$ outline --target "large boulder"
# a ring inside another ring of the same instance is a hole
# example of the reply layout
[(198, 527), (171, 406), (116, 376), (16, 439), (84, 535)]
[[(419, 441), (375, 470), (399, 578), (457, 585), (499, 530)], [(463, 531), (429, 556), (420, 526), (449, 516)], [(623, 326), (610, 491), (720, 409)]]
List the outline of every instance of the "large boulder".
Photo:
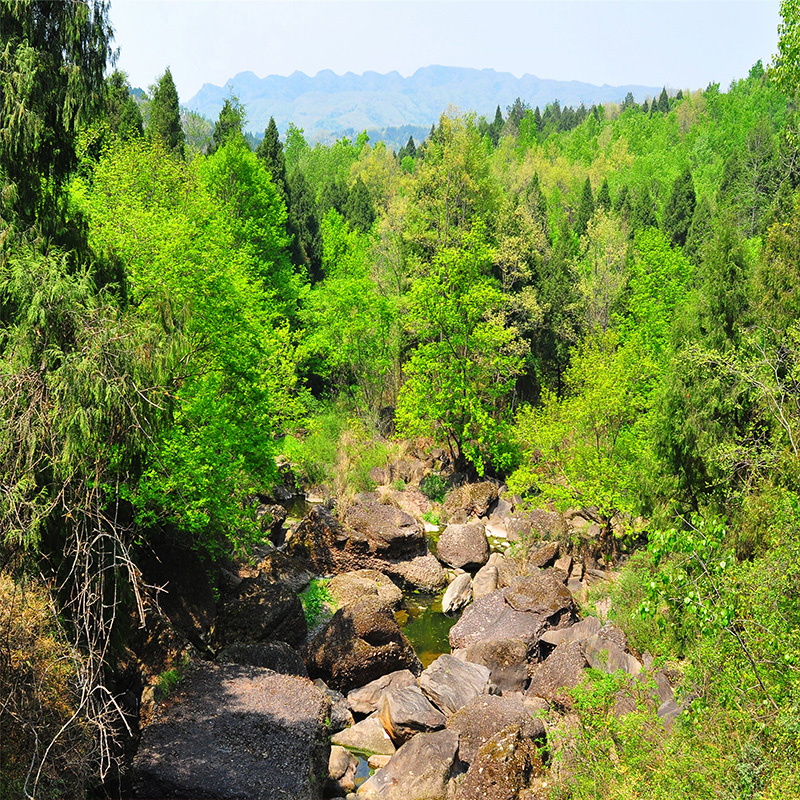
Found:
[(384, 573), (371, 569), (362, 569), (336, 575), (329, 582), (327, 587), (338, 607), (342, 607), (353, 604), (368, 596), (374, 596), (380, 598), (390, 609), (395, 607), (402, 601), (402, 592)]
[(220, 663), (230, 663), (260, 667), (270, 669), (278, 673), (303, 677), (309, 677), (304, 663), (298, 652), (283, 641), (274, 642), (234, 643), (217, 654), (216, 660)]
[(484, 639), (471, 643), (466, 649), (466, 659), (471, 662), (483, 665), (490, 670), (490, 682), (499, 688), (502, 692), (515, 691), (523, 691), (527, 686), (529, 678), (528, 659), (528, 646), (522, 641), (518, 639)]
[[(474, 698), (448, 719), (447, 728), (459, 734), (459, 759), (467, 765), (471, 764), (480, 749), (494, 736), (509, 725), (515, 724), (520, 725), (530, 717), (530, 713), (521, 696), (505, 696), (483, 695)], [(545, 736), (543, 724), (538, 720), (541, 731), (537, 734), (541, 739)]]
[(477, 483), (465, 484), (450, 491), (445, 499), (444, 505), (444, 511), (449, 521), (456, 523), (465, 523), (471, 516), (483, 517), (487, 515), (490, 507), (498, 498), (498, 489), (496, 485), (488, 481)]
[(641, 672), (642, 665), (634, 656), (624, 651), (619, 645), (608, 639), (600, 632), (582, 642), (583, 653), (589, 665), (594, 668), (607, 673), (611, 673), (620, 670), (634, 676)]
[[(347, 512), (344, 525), (329, 511), (322, 506), (314, 507), (296, 528), (289, 544), (289, 554), (296, 562), (306, 565), (317, 574), (337, 574), (363, 569), (377, 570), (402, 584), (409, 584), (426, 592), (435, 592), (446, 584), (446, 574), (436, 558), (429, 553), (422, 526), (397, 508), (370, 500), (353, 505)], [(351, 523), (360, 527), (352, 528)]]
[(459, 785), (455, 795), (455, 800), (518, 800), (520, 794), (543, 770), (541, 752), (544, 741), (544, 729), (540, 720), (527, 718), (524, 722), (510, 725), (496, 734), (478, 750), (463, 780)]
[(421, 673), (419, 680), (419, 685), (423, 693), (448, 717), (475, 697), (488, 691), (490, 672), (485, 666), (467, 662), (448, 654), (443, 654)]
[(222, 665), (200, 664), (189, 673), (170, 697), (156, 707), (152, 722), (144, 729), (132, 769), (135, 797), (239, 798), (243, 800), (271, 800), (276, 797), (292, 800), (320, 800), (328, 768), (329, 744), (325, 722), (330, 710), (329, 699), (306, 679), (276, 673), (262, 668), (228, 664)]
[(407, 669), (418, 675), (422, 667), (412, 647), (400, 629), (391, 610), (378, 597), (368, 597), (353, 605), (338, 610), (331, 619), (306, 646), (303, 655), (310, 677), (321, 677), (332, 687), (344, 693), (390, 672)]
[(351, 690), (347, 696), (348, 705), (354, 714), (368, 715), (380, 708), (383, 696), (388, 690), (404, 688), (409, 686), (416, 685), (416, 678), (409, 670), (404, 669), (383, 675), (361, 687)]
[(476, 600), (490, 594), (498, 588), (499, 574), (498, 568), (494, 564), (486, 563), (475, 575), (472, 582), (472, 597)]
[(568, 626), (575, 618), (576, 608), (570, 592), (560, 579), (557, 571), (538, 569), (527, 575), (511, 579), (510, 585), (474, 601), (465, 611), (461, 618), (451, 630), (449, 636), (452, 649), (463, 648), (483, 639), (518, 639), (527, 645), (531, 654), (535, 651), (539, 638), (545, 630)]
[(555, 703), (564, 708), (571, 709), (574, 704), (569, 690), (573, 689), (583, 681), (586, 675), (586, 661), (580, 641), (560, 643), (551, 654), (534, 669), (526, 695), (540, 697), (551, 703)]
[(599, 632), (601, 628), (601, 621), (596, 617), (589, 617), (568, 627), (555, 630), (548, 631), (541, 636), (540, 641), (553, 647), (566, 642), (581, 641), (590, 638)]
[(378, 798), (382, 800), (443, 800), (447, 795), (447, 786), (453, 772), (458, 748), (458, 735), (452, 731), (442, 730), (437, 732), (419, 734), (401, 747), (386, 766), (376, 772), (358, 788), (357, 797), (362, 798)]
[(381, 722), (377, 711), (366, 718), (350, 727), (336, 733), (331, 738), (331, 744), (344, 747), (368, 754), (394, 755), (396, 748)]
[(301, 602), (297, 594), (282, 583), (268, 581), (260, 572), (256, 577), (243, 579), (240, 584), (227, 593), (219, 610), (215, 632), (215, 639), (219, 647), (226, 647), (234, 643), (247, 643), (274, 640), (280, 640), (292, 645), (299, 645), (306, 638), (307, 626)]
[(477, 522), (469, 524), (451, 524), (447, 526), (438, 539), (436, 550), (439, 560), (448, 565), (455, 568), (462, 568), (468, 571), (477, 570), (487, 562), (489, 555), (488, 543), (483, 523)]
[(444, 614), (449, 614), (459, 610), (468, 604), (472, 597), (472, 581), (468, 573), (463, 573), (455, 578), (448, 587), (442, 599), (442, 610)]
[(380, 720), (385, 730), (396, 745), (401, 745), (418, 733), (434, 731), (446, 727), (446, 717), (433, 706), (416, 685), (403, 688), (389, 691), (384, 694), (380, 711)]

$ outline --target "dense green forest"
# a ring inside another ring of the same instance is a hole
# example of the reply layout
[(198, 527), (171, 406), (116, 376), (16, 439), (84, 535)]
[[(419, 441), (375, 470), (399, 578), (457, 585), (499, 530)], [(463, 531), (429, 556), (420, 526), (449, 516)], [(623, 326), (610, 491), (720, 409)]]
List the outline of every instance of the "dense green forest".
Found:
[[(32, 760), (42, 785), (78, 765), (87, 784), (109, 767), (108, 724), (115, 700), (101, 690), (120, 624), (115, 609), (137, 607), (137, 551), (150, 539), (179, 538), (212, 560), (255, 543), (261, 533), (248, 498), (268, 490), (277, 476), (276, 457), (287, 457), (308, 485), (335, 481), (339, 492), (368, 490), (368, 463), (391, 421), (393, 436), (443, 446), (460, 472), (500, 478), (532, 504), (554, 508), (593, 507), (602, 520), (606, 560), (626, 565), (617, 588), (620, 619), (636, 645), (680, 670), (698, 700), (674, 729), (631, 724), (605, 712), (602, 693), (584, 698), (579, 740), (585, 771), (566, 776), (554, 790), (561, 797), (799, 797), (800, 744), (800, 137), (797, 119), (800, 13), (796, 0), (784, 0), (774, 62), (729, 85), (584, 109), (511, 107), (490, 120), (448, 111), (426, 139), (395, 152), (365, 137), (310, 147), (296, 126), (281, 137), (272, 123), (255, 149), (242, 132), (247, 111), (232, 97), (213, 126), (181, 114), (169, 69), (157, 80), (144, 107), (132, 96), (124, 75), (110, 71), (112, 35), (104, 2), (1, 4), (0, 17), (0, 589), (2, 643), (0, 656), (3, 732), (0, 795), (29, 779), (30, 753), (65, 725), (58, 747)], [(36, 597), (23, 616), (12, 612), (21, 585)], [(336, 473), (336, 443), (352, 473)]]

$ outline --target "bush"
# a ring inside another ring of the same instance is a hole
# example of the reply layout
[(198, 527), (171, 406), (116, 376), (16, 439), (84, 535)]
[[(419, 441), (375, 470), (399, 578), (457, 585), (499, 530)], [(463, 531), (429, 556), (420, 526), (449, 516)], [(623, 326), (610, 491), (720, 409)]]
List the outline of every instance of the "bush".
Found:
[(446, 480), (440, 474), (430, 473), (424, 477), (420, 482), (420, 490), (428, 499), (434, 502), (442, 503), (450, 487)]
[(46, 590), (38, 585), (15, 583), (8, 575), (0, 574), (0, 728), (0, 798), (25, 796), (71, 798), (82, 797), (93, 770), (95, 753), (93, 733), (83, 714), (80, 694), (77, 685), (77, 670), (82, 666), (75, 661), (76, 654), (64, 641), (50, 607)]
[(312, 629), (330, 613), (334, 606), (334, 600), (327, 587), (328, 581), (324, 579), (313, 579), (305, 590), (299, 594), (308, 627)]

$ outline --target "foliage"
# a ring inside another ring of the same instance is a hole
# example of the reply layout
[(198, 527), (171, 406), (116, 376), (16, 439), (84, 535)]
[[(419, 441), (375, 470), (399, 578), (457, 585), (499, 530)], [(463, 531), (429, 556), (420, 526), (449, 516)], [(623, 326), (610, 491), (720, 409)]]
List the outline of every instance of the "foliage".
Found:
[(312, 579), (307, 588), (301, 592), (299, 596), (302, 604), (305, 617), (309, 629), (313, 629), (324, 617), (330, 608), (335, 608), (335, 601), (327, 587), (328, 581), (324, 579)]
[(151, 100), (149, 106), (147, 133), (148, 139), (154, 143), (158, 143), (170, 154), (180, 158), (184, 157), (185, 136), (180, 121), (180, 111), (177, 91), (169, 67), (151, 89)]
[(430, 500), (435, 502), (442, 503), (450, 487), (449, 483), (440, 475), (435, 473), (428, 473), (420, 482), (420, 491)]

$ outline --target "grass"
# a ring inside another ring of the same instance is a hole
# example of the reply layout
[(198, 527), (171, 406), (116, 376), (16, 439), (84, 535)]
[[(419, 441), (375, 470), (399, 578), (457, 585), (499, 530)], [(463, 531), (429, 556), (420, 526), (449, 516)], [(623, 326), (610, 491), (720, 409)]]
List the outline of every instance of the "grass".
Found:
[(309, 629), (314, 627), (328, 615), (334, 606), (335, 602), (328, 589), (328, 580), (320, 578), (312, 580), (304, 591), (299, 595), (303, 608), (305, 618)]

